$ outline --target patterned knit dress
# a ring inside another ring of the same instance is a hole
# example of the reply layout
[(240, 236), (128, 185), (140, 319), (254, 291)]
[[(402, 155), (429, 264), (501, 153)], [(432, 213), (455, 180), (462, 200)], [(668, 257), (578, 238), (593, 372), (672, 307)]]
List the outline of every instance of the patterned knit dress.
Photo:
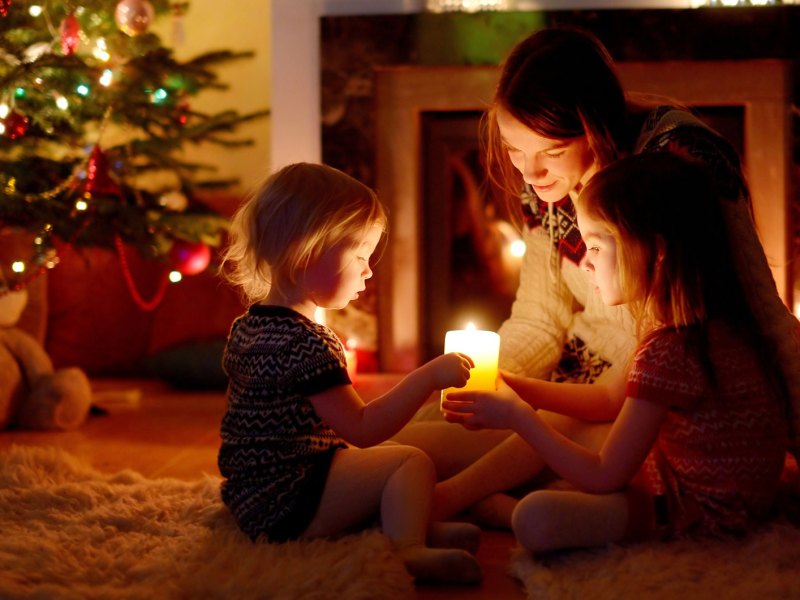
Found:
[(224, 354), (223, 366), (229, 378), (228, 405), (221, 424), (221, 445), (218, 457), (219, 470), (225, 479), (221, 489), (222, 499), (231, 511), (241, 529), (253, 540), (264, 534), (273, 543), (297, 538), (307, 527), (316, 512), (334, 453), (337, 449), (346, 447), (345, 442), (317, 416), (308, 397), (335, 386), (349, 384), (343, 347), (333, 331), (285, 307), (255, 305), (233, 323)]
[(626, 396), (662, 404), (670, 409), (660, 430), (657, 441), (633, 483), (633, 488), (644, 491), (658, 509), (658, 522), (649, 524), (650, 533), (666, 537), (685, 534), (716, 535), (745, 533), (755, 523), (765, 519), (773, 506), (788, 445), (787, 424), (782, 395), (776, 391), (775, 383), (767, 374), (768, 365), (744, 339), (743, 335), (721, 321), (711, 321), (704, 329), (697, 325), (679, 330), (662, 329), (652, 333), (637, 351), (628, 379)]

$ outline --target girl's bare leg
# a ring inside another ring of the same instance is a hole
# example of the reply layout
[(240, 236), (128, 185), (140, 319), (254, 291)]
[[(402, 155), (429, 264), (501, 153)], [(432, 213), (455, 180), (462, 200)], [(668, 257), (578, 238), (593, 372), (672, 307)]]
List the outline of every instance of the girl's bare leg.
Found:
[(476, 461), (510, 436), (511, 432), (507, 430), (468, 430), (458, 424), (448, 423), (439, 415), (436, 420), (415, 421), (407, 425), (391, 439), (395, 442), (415, 447), (425, 451), (435, 464), (438, 481), (451, 477)]
[[(545, 465), (534, 449), (518, 436), (514, 434), (454, 476), (436, 485), (433, 520), (442, 520), (450, 518), (475, 505), (476, 517), (491, 526), (509, 528), (511, 524), (511, 514), (517, 501), (506, 494), (499, 496), (495, 494), (506, 492), (526, 483), (535, 477)], [(590, 423), (550, 412), (539, 411), (540, 415), (565, 436), (588, 448), (599, 449), (604, 441), (610, 427), (609, 423)]]
[(519, 501), (512, 518), (513, 531), (518, 542), (525, 548), (534, 553), (562, 549), (595, 547), (622, 540), (626, 532), (628, 521), (628, 501), (624, 493), (599, 495), (573, 491), (540, 490), (532, 493)]
[(404, 560), (409, 571), (417, 580), (454, 583), (478, 583), (481, 577), (480, 568), (474, 556), (465, 550), (428, 548), (425, 544), (429, 524), (435, 475), (434, 467), (427, 455), (415, 448), (399, 445), (384, 445), (370, 448), (339, 450), (333, 461), (317, 513), (302, 537), (309, 538), (334, 535), (363, 523), (380, 512), (382, 528)]

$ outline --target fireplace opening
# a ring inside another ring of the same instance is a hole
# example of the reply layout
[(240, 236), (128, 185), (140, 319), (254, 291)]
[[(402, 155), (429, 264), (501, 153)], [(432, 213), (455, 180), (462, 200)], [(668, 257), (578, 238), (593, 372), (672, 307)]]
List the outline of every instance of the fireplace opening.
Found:
[(445, 332), (452, 329), (462, 329), (470, 322), (480, 329), (496, 331), (509, 314), (518, 284), (521, 261), (522, 243), (498, 191), (488, 182), (478, 139), (481, 111), (426, 111), (421, 114), (421, 212), (422, 227), (420, 260), (423, 283), (421, 287), (421, 330), (423, 359), (428, 360), (442, 353)]

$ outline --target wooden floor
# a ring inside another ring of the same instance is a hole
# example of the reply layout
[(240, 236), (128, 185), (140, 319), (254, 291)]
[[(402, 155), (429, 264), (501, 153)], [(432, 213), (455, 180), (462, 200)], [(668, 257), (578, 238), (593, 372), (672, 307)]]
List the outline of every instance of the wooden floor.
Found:
[[(93, 389), (99, 400), (110, 402), (107, 414), (91, 416), (80, 429), (70, 432), (28, 432), (0, 431), (0, 452), (13, 444), (58, 446), (81, 458), (99, 471), (111, 473), (130, 468), (150, 478), (168, 477), (191, 480), (206, 474), (219, 475), (216, 464), (219, 424), (224, 408), (224, 394), (217, 392), (183, 392), (174, 390), (157, 381), (93, 381)], [(484, 571), (484, 581), (479, 587), (421, 586), (417, 588), (419, 600), (441, 600), (445, 599), (484, 600), (521, 599), (525, 596), (521, 585), (506, 572), (511, 550), (515, 545), (509, 532), (484, 531), (478, 556)], [(363, 397), (369, 397), (381, 383), (365, 378), (359, 387)]]

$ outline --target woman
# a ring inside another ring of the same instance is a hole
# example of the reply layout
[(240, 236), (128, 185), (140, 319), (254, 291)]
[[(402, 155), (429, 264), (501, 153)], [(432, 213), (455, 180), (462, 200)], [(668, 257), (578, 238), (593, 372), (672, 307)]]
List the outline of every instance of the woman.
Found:
[[(592, 35), (568, 29), (548, 29), (535, 32), (516, 46), (505, 61), (493, 102), (484, 122), (489, 174), (506, 191), (522, 222), (527, 250), (517, 294), (509, 319), (501, 326), (501, 367), (523, 376), (591, 384), (624, 369), (634, 346), (633, 325), (624, 307), (604, 307), (578, 266), (586, 250), (577, 227), (573, 200), (598, 169), (628, 154), (669, 151), (693, 157), (710, 166), (722, 201), (729, 235), (734, 240), (736, 267), (759, 325), (773, 348), (792, 397), (800, 404), (800, 347), (796, 320), (781, 301), (755, 229), (751, 204), (738, 157), (730, 144), (686, 110), (673, 105), (648, 104), (623, 92), (607, 50)], [(492, 494), (524, 484), (542, 469), (543, 463), (530, 447), (513, 434), (484, 454), (485, 448), (497, 442), (498, 432), (457, 432), (444, 422), (417, 422), (399, 434), (398, 440), (423, 448), (433, 457), (443, 481), (437, 486), (437, 518), (448, 518)], [(587, 447), (600, 448), (609, 425), (596, 423), (597, 415), (587, 408), (578, 419), (545, 414), (549, 422), (564, 434)], [(515, 499), (498, 494), (481, 502), (478, 516), (493, 525), (508, 526)], [(796, 419), (792, 430), (800, 430)]]

